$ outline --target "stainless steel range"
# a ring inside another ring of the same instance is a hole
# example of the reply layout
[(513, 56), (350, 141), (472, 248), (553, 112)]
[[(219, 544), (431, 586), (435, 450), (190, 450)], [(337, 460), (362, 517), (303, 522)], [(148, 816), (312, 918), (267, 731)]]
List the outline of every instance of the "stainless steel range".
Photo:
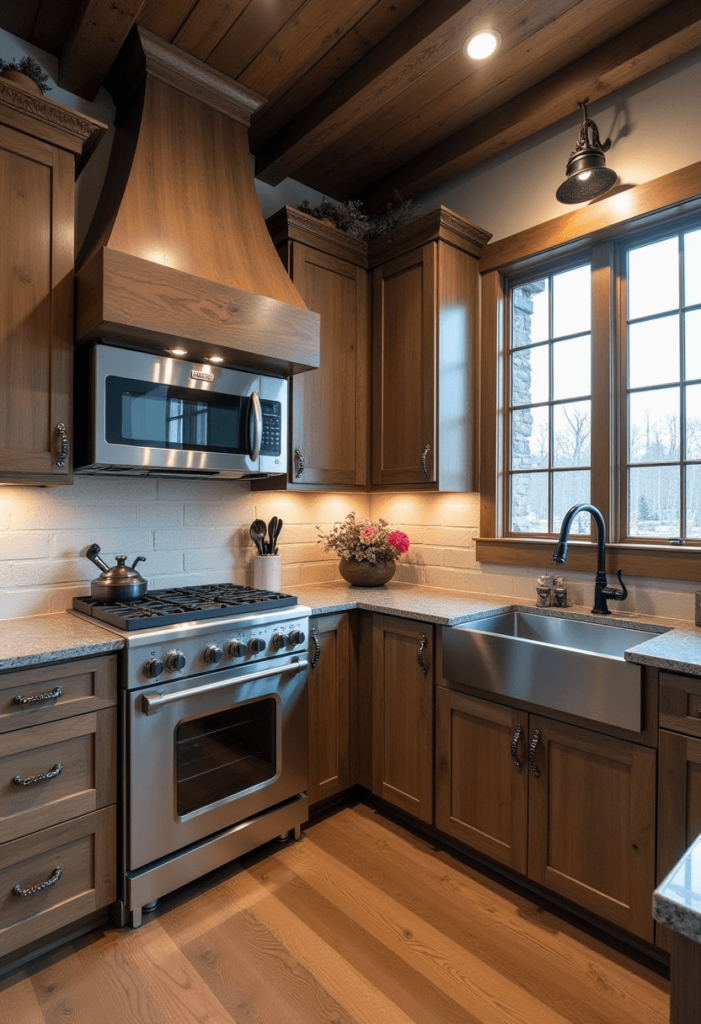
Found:
[(88, 597), (74, 599), (74, 613), (87, 615), (124, 638), (126, 646), (122, 669), (123, 871), (118, 916), (122, 924), (141, 925), (142, 911), (163, 895), (274, 838), (292, 833), (299, 839), (301, 824), (307, 819), (307, 641), (309, 608), (297, 604), (294, 597), (231, 585), (149, 592), (146, 598), (120, 606), (99, 603)]

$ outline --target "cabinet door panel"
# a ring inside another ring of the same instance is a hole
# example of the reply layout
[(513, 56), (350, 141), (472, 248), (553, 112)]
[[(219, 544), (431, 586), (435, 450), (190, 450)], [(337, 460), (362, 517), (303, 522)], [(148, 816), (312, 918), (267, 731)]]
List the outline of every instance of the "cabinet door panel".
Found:
[[(676, 863), (691, 843), (701, 832), (701, 739), (659, 730), (658, 840), (657, 879), (658, 885)], [(671, 949), (670, 932), (664, 925), (656, 924), (656, 943), (668, 951)]]
[[(430, 624), (384, 616), (375, 616), (373, 623), (373, 793), (426, 822), (432, 822), (433, 802), (433, 628)], [(423, 672), (418, 662), (418, 653), (424, 636), (423, 663), (427, 670)]]
[[(435, 243), (430, 243), (417, 250), (377, 268), (374, 273), (373, 380), (373, 483), (377, 485), (400, 484), (433, 484), (436, 480), (436, 261)], [(422, 469), (421, 458), (428, 445), (426, 458), (427, 478)]]
[[(290, 474), (292, 483), (300, 485), (355, 487), (367, 486), (367, 470), (368, 279), (365, 270), (296, 242), (292, 246), (292, 278), (309, 309), (320, 314), (321, 361), (319, 369), (295, 375), (292, 381), (292, 416)], [(299, 456), (294, 456), (297, 447), (305, 463), (302, 473)]]
[[(521, 873), (526, 873), (527, 843), (527, 805), (528, 783), (526, 754), (528, 715), (511, 708), (475, 698), (438, 686), (436, 692), (436, 821), (437, 827), (477, 850)], [(521, 732), (516, 751), (522, 766), (520, 772), (512, 757), (512, 742), (520, 726)]]
[(61, 468), (57, 464), (59, 438), (55, 428), (60, 421), (71, 434), (73, 222), (73, 156), (0, 125), (0, 236), (13, 242), (0, 247), (0, 308), (4, 311), (0, 327), (0, 353), (4, 370), (0, 382), (0, 477), (9, 481), (25, 478), (69, 479), (69, 457)]
[(531, 716), (530, 735), (541, 734), (534, 758), (540, 776), (531, 773), (529, 792), (529, 836), (528, 875), (535, 881), (641, 937), (652, 940), (653, 928), (651, 901), (654, 884), (655, 834), (655, 797), (656, 751), (578, 728)]
[[(349, 762), (350, 654), (350, 634), (348, 613), (311, 619), (310, 626), (315, 632), (320, 648), (318, 659), (309, 674), (309, 787), (308, 792), (310, 804), (343, 791), (350, 786)], [(313, 641), (310, 645), (310, 661), (314, 659), (316, 651)]]

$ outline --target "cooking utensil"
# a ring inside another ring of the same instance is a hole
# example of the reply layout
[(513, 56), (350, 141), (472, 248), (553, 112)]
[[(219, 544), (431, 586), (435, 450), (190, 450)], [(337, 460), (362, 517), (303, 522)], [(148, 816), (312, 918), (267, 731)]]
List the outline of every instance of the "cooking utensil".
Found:
[(91, 582), (91, 596), (96, 600), (114, 603), (122, 603), (137, 600), (146, 594), (148, 583), (136, 569), (138, 562), (146, 560), (144, 556), (138, 556), (133, 562), (131, 567), (125, 565), (127, 555), (116, 555), (117, 566), (109, 567), (99, 555), (100, 549), (99, 544), (94, 544), (86, 551), (86, 557), (102, 570), (101, 575)]
[(274, 541), (275, 531), (277, 527), (278, 520), (278, 516), (273, 516), (268, 525), (268, 534), (269, 540), (267, 544), (267, 553), (272, 556), (275, 544)]
[(259, 554), (262, 555), (265, 553), (264, 548), (264, 543), (267, 530), (267, 527), (264, 521), (260, 519), (255, 519), (251, 525), (249, 531), (251, 538), (256, 546)]
[(283, 526), (283, 520), (276, 517), (276, 524), (274, 533), (271, 537), (271, 549), (274, 555), (278, 554), (277, 540), (279, 536)]

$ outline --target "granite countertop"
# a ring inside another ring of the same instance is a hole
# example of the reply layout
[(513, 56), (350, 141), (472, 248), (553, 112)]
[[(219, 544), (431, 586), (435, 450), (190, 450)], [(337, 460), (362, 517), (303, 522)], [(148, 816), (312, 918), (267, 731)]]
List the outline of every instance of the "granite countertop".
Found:
[(684, 854), (653, 894), (653, 915), (655, 919), (688, 938), (701, 943), (701, 836), (699, 836)]
[(640, 642), (625, 653), (625, 661), (685, 673), (701, 675), (701, 630), (688, 621), (658, 618), (633, 614), (613, 615), (607, 619), (592, 614), (588, 606), (577, 606), (564, 609), (540, 609), (529, 603), (484, 595), (468, 596), (456, 592), (393, 582), (379, 588), (358, 588), (341, 581), (322, 585), (305, 585), (290, 589), (301, 602), (311, 607), (313, 614), (333, 613), (356, 608), (411, 618), (419, 618), (442, 625), (458, 625), (496, 612), (525, 611), (548, 615), (555, 614), (601, 624), (629, 625), (650, 634), (650, 638)]
[(123, 640), (99, 626), (64, 612), (54, 614), (5, 620), (0, 620), (0, 671), (5, 671), (116, 651), (124, 647)]

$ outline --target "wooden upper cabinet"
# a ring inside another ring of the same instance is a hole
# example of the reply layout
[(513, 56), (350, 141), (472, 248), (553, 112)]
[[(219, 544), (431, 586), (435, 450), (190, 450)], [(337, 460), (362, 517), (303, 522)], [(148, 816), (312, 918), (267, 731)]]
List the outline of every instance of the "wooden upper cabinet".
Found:
[(478, 485), (476, 444), (478, 360), (479, 254), (489, 235), (441, 206), (370, 245), (370, 259), (373, 271), (373, 347), (372, 486), (380, 488), (413, 487), (450, 491), (475, 491)]
[[(297, 374), (291, 379), (291, 402), (289, 466), (287, 479), (290, 489), (367, 489), (368, 483), (369, 280), (367, 270), (366, 244), (287, 206), (267, 222), (279, 253), (308, 309), (320, 315), (320, 369)], [(271, 489), (285, 485), (285, 478), (272, 478), (267, 484)]]
[[(0, 79), (0, 238), (0, 366), (0, 481), (23, 483), (70, 483), (72, 479), (73, 247), (75, 159), (105, 128), (96, 121)], [(63, 437), (68, 441), (62, 458)]]

